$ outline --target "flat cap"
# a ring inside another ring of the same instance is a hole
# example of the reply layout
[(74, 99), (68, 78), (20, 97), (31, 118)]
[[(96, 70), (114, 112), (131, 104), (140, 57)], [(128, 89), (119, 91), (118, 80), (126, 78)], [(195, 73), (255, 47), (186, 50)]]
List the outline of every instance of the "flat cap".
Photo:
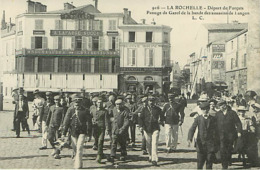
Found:
[(144, 102), (146, 102), (148, 98), (149, 97), (144, 96), (141, 101)]
[(37, 89), (32, 93), (34, 94), (38, 94), (39, 93), (39, 89)]
[(60, 100), (60, 95), (56, 95), (54, 98), (54, 100)]
[(46, 96), (48, 96), (52, 95), (52, 92), (48, 91), (46, 92)]
[(201, 102), (201, 104), (199, 106), (201, 110), (204, 110), (209, 109), (210, 105), (209, 102)]
[(153, 95), (149, 95), (148, 98), (148, 100), (155, 100), (155, 97)]
[(92, 102), (96, 102), (98, 99), (97, 95), (96, 97), (94, 97), (92, 98)]
[(227, 104), (225, 100), (221, 99), (222, 100), (218, 101), (217, 105), (221, 106), (222, 105)]
[(237, 111), (248, 111), (248, 109), (244, 106), (239, 106), (237, 109)]
[(115, 102), (115, 104), (119, 104), (123, 103), (123, 100), (121, 99), (117, 99)]
[(82, 96), (76, 93), (71, 96), (73, 102), (74, 101), (77, 99), (82, 99)]
[(127, 99), (132, 99), (132, 96), (131, 95), (127, 95), (126, 98)]

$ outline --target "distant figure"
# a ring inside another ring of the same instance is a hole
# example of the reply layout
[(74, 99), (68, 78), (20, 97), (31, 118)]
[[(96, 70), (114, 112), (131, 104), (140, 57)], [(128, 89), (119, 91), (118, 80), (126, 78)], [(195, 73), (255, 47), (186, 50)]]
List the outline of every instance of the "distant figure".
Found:
[(190, 98), (191, 93), (189, 91), (185, 94), (187, 95), (187, 99), (191, 99)]
[(242, 94), (239, 94), (236, 102), (237, 106), (237, 107), (242, 106), (247, 107), (247, 103), (245, 99), (244, 99)]
[(38, 89), (34, 91), (35, 99), (34, 98), (32, 106), (33, 110), (33, 116), (32, 118), (33, 122), (34, 130), (39, 130), (41, 129), (40, 125), (39, 116), (44, 104), (45, 100), (40, 96), (39, 91)]

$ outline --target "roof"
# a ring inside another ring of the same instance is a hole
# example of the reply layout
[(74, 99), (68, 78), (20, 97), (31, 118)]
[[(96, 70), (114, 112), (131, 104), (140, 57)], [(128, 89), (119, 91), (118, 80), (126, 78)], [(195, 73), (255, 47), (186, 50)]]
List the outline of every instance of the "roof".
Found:
[(225, 42), (227, 42), (235, 38), (248, 31), (248, 29), (245, 29), (236, 34), (226, 39)]
[(1, 30), (1, 38), (6, 37), (11, 35), (15, 35), (16, 31), (16, 27), (14, 23), (13, 25), (12, 23), (11, 30), (8, 31), (7, 28), (3, 30)]
[(64, 10), (63, 8), (63, 10), (59, 10), (46, 12), (42, 12), (40, 13), (55, 14), (61, 14), (68, 13), (72, 11), (78, 10), (82, 10), (89, 13), (102, 13), (92, 5), (90, 4), (87, 5), (81, 6), (71, 9)]
[(172, 28), (168, 26), (164, 25), (155, 25), (139, 24), (125, 24), (121, 26), (118, 27), (121, 29), (141, 29), (139, 28), (144, 29), (144, 28), (148, 29), (150, 28), (159, 29), (165, 29), (172, 30)]
[(203, 24), (206, 29), (210, 31), (219, 30), (242, 30), (247, 28), (248, 27), (248, 23), (219, 23), (217, 24)]

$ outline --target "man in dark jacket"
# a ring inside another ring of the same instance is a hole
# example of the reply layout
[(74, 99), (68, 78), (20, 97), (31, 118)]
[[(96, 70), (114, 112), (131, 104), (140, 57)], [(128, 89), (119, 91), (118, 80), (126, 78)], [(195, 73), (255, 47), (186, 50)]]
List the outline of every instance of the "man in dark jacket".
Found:
[(165, 117), (165, 128), (166, 146), (167, 152), (169, 153), (174, 150), (176, 150), (178, 141), (178, 134), (179, 124), (180, 126), (182, 122), (179, 113), (180, 115), (180, 108), (182, 107), (181, 104), (178, 103), (174, 101), (175, 97), (175, 95), (170, 93), (171, 94), (168, 94), (169, 103), (166, 103), (163, 107), (163, 111), (162, 109), (163, 114)]
[(29, 111), (28, 102), (23, 94), (21, 94), (23, 93), (19, 94), (19, 98), (17, 102), (16, 100), (14, 115), (15, 123), (16, 137), (19, 138), (20, 136), (20, 124), (22, 123), (26, 124), (25, 125), (26, 130), (27, 128), (28, 134), (30, 134), (30, 130), (28, 125), (27, 120), (29, 117)]
[(116, 107), (113, 109), (112, 114), (113, 112), (113, 117), (110, 117), (112, 124), (112, 129), (110, 128), (109, 123), (109, 119), (107, 119), (106, 124), (107, 134), (111, 133), (112, 135), (112, 141), (110, 158), (108, 158), (109, 161), (113, 163), (116, 155), (117, 145), (118, 142), (121, 147), (121, 155), (120, 160), (125, 161), (126, 158), (125, 158), (127, 154), (126, 147), (127, 132), (129, 125), (129, 109), (123, 105), (123, 101), (122, 99), (118, 99), (115, 101)]
[(60, 97), (59, 95), (54, 97), (54, 101), (55, 105), (51, 106), (46, 120), (46, 124), (48, 127), (48, 133), (47, 137), (54, 150), (52, 154), (53, 155), (55, 159), (60, 159), (60, 151), (55, 145), (55, 141), (61, 136), (60, 132), (62, 128), (62, 123), (64, 116), (64, 108), (61, 106), (60, 101)]
[(196, 147), (197, 153), (197, 169), (203, 169), (204, 164), (206, 161), (206, 169), (212, 169), (213, 160), (216, 149), (216, 145), (215, 141), (216, 141), (217, 130), (216, 121), (214, 117), (210, 115), (209, 114), (210, 104), (207, 102), (201, 102), (200, 106), (202, 113), (202, 114), (195, 118), (194, 122), (191, 127), (188, 134), (188, 138), (189, 146), (192, 141), (196, 128), (198, 127), (198, 131)]
[(217, 140), (220, 151), (222, 166), (225, 169), (229, 168), (228, 167), (229, 163), (231, 163), (231, 158), (232, 154), (233, 144), (237, 137), (241, 137), (242, 129), (241, 121), (235, 111), (231, 110), (227, 105), (226, 101), (221, 100), (217, 103), (220, 109), (221, 110), (217, 112), (215, 117), (216, 117), (217, 124), (218, 138)]
[(52, 94), (51, 92), (46, 92), (46, 101), (44, 103), (43, 108), (40, 113), (39, 118), (40, 123), (42, 126), (42, 147), (38, 148), (41, 150), (47, 149), (47, 134), (48, 128), (46, 122), (48, 114), (50, 110), (50, 108), (53, 104), (54, 105)]
[(98, 154), (96, 160), (99, 163), (101, 163), (101, 161), (104, 156), (103, 152), (103, 148), (105, 132), (105, 126), (108, 112), (103, 106), (103, 101), (102, 97), (99, 97), (97, 100), (96, 105), (96, 109), (92, 110), (92, 120), (93, 128), (95, 129), (93, 134), (95, 141), (95, 145), (97, 146)]
[(75, 93), (72, 97), (72, 99), (74, 104), (72, 107), (68, 108), (66, 115), (63, 122), (63, 133), (62, 138), (64, 138), (65, 137), (67, 133), (69, 128), (71, 129), (71, 136), (73, 144), (73, 148), (75, 155), (75, 157), (74, 168), (78, 169), (83, 167), (83, 163), (82, 159), (85, 139), (86, 135), (91, 135), (92, 127), (91, 116), (88, 109), (84, 108), (82, 105), (82, 97), (76, 94)]
[(144, 134), (147, 142), (147, 146), (149, 157), (149, 162), (152, 162), (153, 166), (157, 166), (158, 159), (157, 152), (158, 143), (160, 127), (160, 124), (163, 124), (164, 118), (164, 117), (161, 110), (158, 106), (155, 105), (155, 97), (151, 95), (149, 96), (148, 97), (148, 103), (147, 107), (143, 107), (143, 108), (140, 112), (139, 124), (141, 132), (143, 130), (144, 130)]

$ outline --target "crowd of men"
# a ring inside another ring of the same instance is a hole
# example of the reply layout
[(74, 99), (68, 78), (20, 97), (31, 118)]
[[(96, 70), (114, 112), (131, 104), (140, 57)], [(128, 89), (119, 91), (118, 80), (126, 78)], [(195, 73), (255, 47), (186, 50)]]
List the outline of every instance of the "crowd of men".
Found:
[[(56, 159), (60, 159), (62, 148), (67, 147), (73, 150), (72, 156), (75, 168), (83, 168), (83, 163), (82, 159), (83, 153), (84, 143), (94, 138), (93, 150), (97, 150), (97, 155), (96, 159), (97, 163), (102, 163), (102, 159), (106, 158), (103, 152), (105, 134), (109, 136), (111, 150), (107, 160), (114, 163), (116, 156), (116, 152), (120, 150), (120, 160), (125, 162), (127, 154), (127, 146), (135, 147), (136, 127), (138, 127), (142, 135), (142, 155), (148, 155), (148, 160), (153, 166), (158, 166), (158, 142), (161, 126), (163, 126), (165, 131), (166, 149), (167, 153), (173, 152), (177, 149), (178, 137), (178, 131), (184, 121), (185, 114), (184, 110), (187, 105), (187, 101), (183, 94), (179, 96), (171, 93), (167, 96), (169, 101), (159, 107), (157, 104), (156, 96), (149, 94), (140, 96), (130, 93), (123, 95), (118, 95), (114, 93), (101, 93), (97, 94), (91, 93), (88, 97), (83, 89), (81, 93), (69, 95), (68, 93), (55, 95), (51, 92), (45, 92), (45, 99), (41, 97), (39, 90), (35, 90), (34, 93), (35, 98), (32, 105), (33, 111), (32, 117), (34, 129), (42, 133), (42, 146), (38, 149), (42, 150), (47, 149), (48, 140), (53, 149), (52, 156)], [(207, 169), (212, 169), (213, 163), (220, 159), (223, 169), (227, 169), (231, 162), (232, 153), (238, 152), (245, 165), (245, 155), (247, 155), (250, 164), (254, 167), (257, 163), (257, 143), (259, 139), (260, 128), (260, 105), (254, 102), (256, 94), (251, 96), (251, 99), (247, 104), (241, 96), (230, 98), (226, 97), (209, 99), (206, 94), (202, 94), (198, 100), (198, 105), (189, 116), (194, 117), (194, 121), (188, 133), (188, 141), (189, 145), (193, 140), (197, 151), (197, 168), (202, 169), (205, 163)], [(20, 137), (20, 126), (30, 134), (30, 130), (27, 121), (29, 117), (29, 108), (27, 98), (25, 97), (23, 88), (19, 88), (17, 95), (14, 101), (15, 106), (14, 117), (14, 127), (17, 137)]]

